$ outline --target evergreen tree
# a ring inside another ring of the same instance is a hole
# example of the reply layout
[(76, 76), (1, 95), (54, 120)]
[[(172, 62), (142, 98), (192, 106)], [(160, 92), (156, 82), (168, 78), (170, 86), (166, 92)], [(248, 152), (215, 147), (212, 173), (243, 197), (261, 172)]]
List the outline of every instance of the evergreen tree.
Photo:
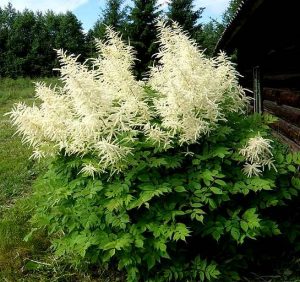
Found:
[(119, 32), (124, 33), (125, 20), (126, 14), (126, 10), (122, 6), (125, 0), (107, 0), (105, 9), (103, 10), (100, 18), (96, 22), (93, 27), (88, 33), (86, 37), (87, 47), (87, 52), (89, 56), (93, 57), (95, 53), (95, 45), (94, 38), (98, 38), (103, 39), (105, 36), (105, 32), (106, 26), (111, 26), (115, 30)]
[(215, 20), (212, 20), (207, 23), (205, 23), (202, 27), (202, 31), (199, 38), (199, 43), (200, 41), (201, 46), (204, 50), (205, 54), (209, 55), (207, 56), (212, 56), (214, 52), (217, 43), (223, 31), (223, 25)]
[(103, 38), (105, 34), (105, 26), (109, 26), (113, 27), (116, 31), (122, 32), (122, 31), (124, 24), (126, 12), (125, 11), (122, 7), (124, 0), (107, 0), (105, 9), (102, 11), (102, 15), (100, 19), (98, 19), (93, 28), (93, 36), (97, 38)]
[(12, 34), (13, 24), (17, 15), (16, 11), (12, 6), (10, 2), (7, 6), (2, 9), (0, 7), (0, 76), (10, 76), (10, 73), (12, 69), (12, 65), (14, 65), (14, 59), (10, 50), (11, 47), (9, 41), (11, 34)]
[(14, 20), (8, 41), (10, 57), (11, 59), (11, 67), (10, 71), (14, 77), (19, 76), (31, 76), (31, 66), (32, 64), (30, 56), (34, 35), (34, 27), (36, 23), (36, 18), (34, 12), (27, 10), (22, 11), (24, 12), (19, 12)]
[(205, 53), (210, 56), (212, 56), (214, 52), (217, 43), (220, 38), (226, 27), (230, 22), (236, 13), (238, 8), (243, 0), (231, 0), (228, 5), (227, 9), (225, 11), (222, 16), (222, 20), (223, 21), (219, 22), (213, 19), (209, 22), (203, 25), (202, 32), (200, 36), (200, 42), (201, 46), (205, 49)]
[(39, 13), (35, 13), (29, 10), (18, 12), (10, 5), (0, 9), (0, 76), (14, 77), (23, 76), (46, 76), (53, 75), (52, 70), (58, 66), (55, 49), (63, 48), (70, 53), (81, 54), (85, 54), (85, 36), (83, 32), (81, 24), (78, 20), (75, 15), (70, 12), (63, 14), (55, 14), (50, 11), (45, 14)]
[(196, 39), (198, 42), (200, 34), (201, 30), (201, 24), (198, 23), (201, 18), (204, 8), (200, 8), (196, 10), (192, 0), (171, 0), (168, 5), (168, 10), (167, 15), (170, 20), (175, 21), (186, 31), (190, 34), (192, 38)]
[(138, 59), (135, 66), (135, 73), (139, 79), (142, 77), (148, 69), (148, 67), (152, 62), (152, 56), (157, 52), (157, 48), (156, 40), (157, 36), (156, 27), (156, 22), (161, 14), (161, 12), (158, 7), (157, 0), (134, 0), (134, 5), (130, 12), (129, 17), (128, 33), (126, 34), (130, 39), (130, 43), (136, 50)]
[(224, 28), (229, 24), (231, 20), (234, 16), (236, 14), (237, 10), (240, 5), (242, 1), (243, 0), (231, 0), (227, 8), (222, 16), (222, 23), (224, 27)]
[[(33, 36), (30, 53), (28, 55), (31, 65), (30, 67), (32, 76), (52, 76), (52, 70), (54, 66), (54, 61), (56, 60), (53, 48), (51, 45), (51, 35), (49, 30), (46, 24), (46, 19), (45, 15), (40, 12), (37, 12), (35, 20), (35, 24), (33, 27)], [(47, 64), (44, 62), (48, 62)]]
[(59, 22), (58, 32), (56, 38), (56, 48), (61, 48), (68, 51), (69, 53), (80, 54), (84, 54), (84, 47), (85, 39), (82, 27), (82, 24), (72, 12), (68, 12), (66, 13), (57, 15)]

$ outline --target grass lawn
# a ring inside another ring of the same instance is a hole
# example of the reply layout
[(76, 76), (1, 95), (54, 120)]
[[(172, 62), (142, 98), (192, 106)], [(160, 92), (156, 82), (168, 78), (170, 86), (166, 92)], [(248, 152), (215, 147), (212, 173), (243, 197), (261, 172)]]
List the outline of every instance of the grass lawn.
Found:
[[(34, 80), (24, 78), (15, 80), (9, 79), (0, 79), (0, 211), (10, 206), (14, 199), (29, 191), (33, 179), (34, 179), (37, 172), (37, 167), (33, 161), (29, 160), (29, 158), (32, 152), (28, 146), (22, 144), (20, 136), (15, 135), (16, 129), (12, 127), (9, 116), (5, 115), (7, 113), (11, 110), (14, 104), (21, 101), (27, 104), (32, 104), (34, 100)], [(52, 85), (58, 81), (55, 79), (46, 78), (42, 80)]]
[[(27, 221), (29, 215), (24, 207), (26, 196), (31, 190), (31, 185), (39, 170), (39, 166), (33, 161), (29, 159), (31, 153), (31, 149), (23, 145), (19, 136), (14, 135), (15, 130), (12, 126), (8, 116), (4, 114), (10, 111), (14, 103), (21, 101), (28, 104), (32, 104), (34, 97), (34, 85), (32, 80), (28, 79), (20, 79), (16, 80), (8, 79), (0, 79), (0, 281), (21, 281), (17, 277), (22, 269), (25, 259), (33, 250), (34, 246), (23, 241), (24, 235), (28, 232), (29, 228)], [(56, 81), (53, 79), (45, 79), (50, 83)]]

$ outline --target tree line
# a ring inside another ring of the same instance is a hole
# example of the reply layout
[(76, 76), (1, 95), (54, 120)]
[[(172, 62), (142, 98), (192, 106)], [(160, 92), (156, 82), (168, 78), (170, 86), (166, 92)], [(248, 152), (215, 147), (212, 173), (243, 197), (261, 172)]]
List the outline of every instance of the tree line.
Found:
[(105, 39), (105, 27), (109, 25), (122, 34), (124, 40), (129, 41), (136, 51), (138, 59), (135, 66), (135, 72), (138, 77), (142, 76), (152, 62), (153, 56), (157, 51), (157, 45), (155, 41), (157, 37), (155, 25), (157, 18), (161, 17), (168, 21), (177, 21), (182, 27), (205, 51), (208, 56), (212, 55), (216, 43), (224, 28), (231, 18), (241, 0), (231, 0), (230, 4), (223, 16), (222, 21), (218, 22), (213, 19), (204, 25), (201, 20), (204, 7), (196, 9), (193, 0), (170, 0), (166, 9), (159, 5), (157, 0), (133, 0), (132, 6), (124, 6), (124, 0), (107, 0), (106, 5), (99, 18), (92, 28), (86, 34), (83, 30), (82, 24), (72, 12), (61, 13), (57, 14), (51, 11), (43, 13), (28, 10), (18, 11), (10, 4), (3, 8), (0, 7), (0, 77), (13, 77), (26, 76), (35, 77), (57, 75), (53, 70), (58, 66), (55, 49), (64, 49), (70, 53), (79, 54), (82, 61), (89, 57), (95, 56), (94, 38)]

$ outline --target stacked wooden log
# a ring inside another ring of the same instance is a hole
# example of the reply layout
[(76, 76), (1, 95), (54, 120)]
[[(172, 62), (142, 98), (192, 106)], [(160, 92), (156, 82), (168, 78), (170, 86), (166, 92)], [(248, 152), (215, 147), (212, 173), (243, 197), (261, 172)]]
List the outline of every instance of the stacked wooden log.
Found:
[(295, 149), (300, 149), (300, 91), (289, 89), (263, 88), (263, 107), (265, 112), (268, 112), (278, 117), (278, 121), (271, 126), (279, 135), (283, 135), (286, 142)]

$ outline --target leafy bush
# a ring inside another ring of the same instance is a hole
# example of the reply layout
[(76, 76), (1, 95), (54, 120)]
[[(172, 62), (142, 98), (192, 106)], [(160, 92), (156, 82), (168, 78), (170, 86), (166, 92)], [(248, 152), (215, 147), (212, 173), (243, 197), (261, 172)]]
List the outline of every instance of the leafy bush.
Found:
[[(38, 228), (46, 228), (50, 235), (55, 252), (77, 266), (95, 265), (108, 266), (114, 265), (127, 273), (127, 281), (200, 281), (219, 279), (231, 281), (238, 279), (238, 272), (257, 255), (250, 243), (281, 234), (285, 229), (278, 211), (293, 199), (297, 199), (300, 187), (300, 181), (297, 177), (297, 167), (300, 163), (300, 155), (285, 154), (285, 149), (276, 143), (271, 148), (267, 124), (275, 120), (270, 116), (242, 115), (248, 101), (237, 81), (237, 73), (222, 53), (217, 59), (208, 60), (177, 26), (172, 28), (160, 25), (161, 48), (158, 57), (158, 66), (151, 69), (149, 79), (145, 82), (137, 82), (131, 74), (133, 51), (123, 43), (113, 31), (108, 30), (109, 41), (105, 43), (98, 42), (100, 54), (92, 70), (76, 62), (75, 58), (60, 51), (64, 86), (52, 89), (40, 84), (37, 89), (37, 95), (43, 102), (40, 108), (17, 105), (11, 115), (26, 141), (35, 147), (34, 156), (38, 158), (48, 154), (56, 155), (56, 159), (49, 168), (48, 172), (37, 182), (34, 196), (36, 205), (32, 222)], [(293, 239), (296, 243), (299, 234), (295, 233)]]

